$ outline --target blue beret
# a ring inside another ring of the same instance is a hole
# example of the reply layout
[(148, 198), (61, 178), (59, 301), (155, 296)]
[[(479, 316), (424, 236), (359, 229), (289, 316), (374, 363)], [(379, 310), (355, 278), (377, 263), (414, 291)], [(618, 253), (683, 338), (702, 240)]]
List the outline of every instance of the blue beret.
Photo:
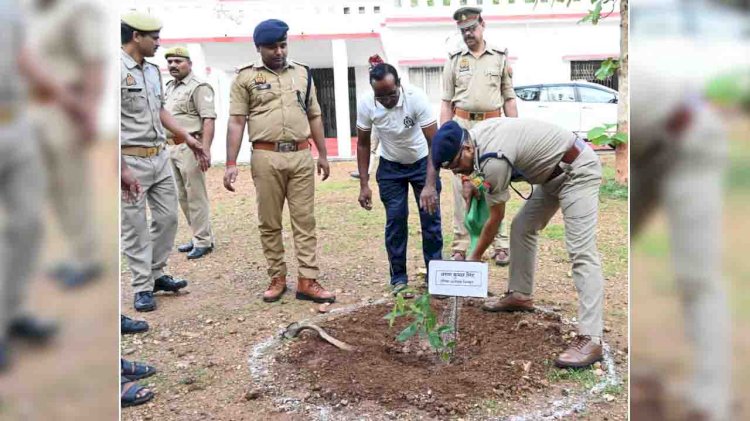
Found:
[(464, 135), (464, 129), (459, 126), (455, 121), (448, 121), (441, 126), (433, 138), (432, 147), (432, 161), (436, 169), (447, 166), (458, 154), (463, 143)]
[(286, 35), (289, 28), (285, 22), (275, 19), (271, 19), (260, 22), (256, 27), (253, 34), (253, 39), (256, 46), (272, 44), (280, 41), (286, 38)]

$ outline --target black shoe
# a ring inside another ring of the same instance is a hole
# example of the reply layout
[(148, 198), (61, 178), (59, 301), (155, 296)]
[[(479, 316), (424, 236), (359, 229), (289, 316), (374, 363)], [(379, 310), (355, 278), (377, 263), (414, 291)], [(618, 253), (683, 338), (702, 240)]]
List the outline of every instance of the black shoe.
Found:
[(58, 275), (58, 279), (65, 288), (76, 288), (85, 285), (99, 277), (103, 271), (103, 267), (99, 264), (95, 264), (82, 269), (70, 269), (64, 272), (60, 272)]
[(163, 291), (172, 292), (177, 292), (188, 285), (188, 283), (186, 280), (176, 279), (169, 275), (164, 275), (159, 278), (155, 280), (153, 292)]
[(209, 246), (211, 247), (194, 247), (187, 256), (188, 259), (198, 259), (208, 254), (213, 250), (213, 246)]
[(139, 320), (134, 320), (124, 315), (121, 315), (121, 334), (132, 334), (145, 332), (149, 330), (149, 326), (147, 322)]
[(0, 373), (4, 372), (9, 368), (11, 363), (10, 352), (10, 348), (7, 342), (0, 342)]
[(136, 311), (143, 312), (147, 312), (152, 311), (156, 309), (156, 302), (154, 298), (153, 293), (148, 291), (143, 291), (135, 294), (134, 299), (134, 307)]
[(45, 343), (55, 336), (58, 329), (56, 324), (52, 322), (40, 320), (30, 316), (22, 316), (11, 321), (8, 332), (11, 338), (18, 338), (38, 344)]
[(194, 246), (191, 240), (189, 243), (184, 244), (177, 247), (178, 252), (185, 253), (190, 252), (194, 247)]

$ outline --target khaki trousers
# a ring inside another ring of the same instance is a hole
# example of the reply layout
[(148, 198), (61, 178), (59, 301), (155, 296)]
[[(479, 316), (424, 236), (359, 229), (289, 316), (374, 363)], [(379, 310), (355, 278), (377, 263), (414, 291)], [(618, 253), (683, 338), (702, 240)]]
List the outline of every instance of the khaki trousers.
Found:
[(179, 145), (169, 145), (168, 149), (174, 178), (177, 190), (179, 204), (190, 228), (192, 233), (192, 242), (195, 247), (209, 247), (213, 244), (214, 240), (210, 224), (210, 208), (206, 185), (206, 178), (205, 173), (201, 171), (195, 156), (188, 146), (184, 143)]
[(535, 185), (533, 193), (513, 220), (511, 226), (510, 246), (513, 256), (510, 265), (509, 290), (516, 291), (529, 295), (533, 293), (534, 279), (537, 257), (537, 244), (539, 231), (545, 228), (549, 221), (558, 209), (562, 209), (565, 231), (565, 242), (572, 265), (573, 278), (578, 294), (578, 330), (581, 335), (602, 336), (603, 326), (603, 276), (596, 241), (599, 195), (602, 174), (600, 161), (593, 150), (588, 148), (570, 165), (561, 164), (565, 173), (542, 185)]
[[(727, 140), (721, 117), (707, 107), (695, 111), (693, 124), (682, 139), (661, 139), (662, 145), (656, 151), (635, 156), (631, 161), (631, 232), (636, 235), (652, 212), (661, 204), (665, 205), (669, 227), (672, 266), (675, 273), (677, 287), (683, 307), (684, 327), (694, 355), (691, 382), (688, 390), (690, 402), (703, 411), (713, 420), (731, 420), (731, 375), (732, 365), (731, 316), (722, 273), (722, 235), (723, 179), (726, 166)], [(649, 282), (643, 279), (634, 279), (630, 282)]]
[[(466, 253), (470, 243), (470, 239), (467, 231), (464, 225), (465, 216), (467, 212), (462, 194), (462, 184), (461, 175), (457, 175), (451, 174), (454, 206), (454, 235), (451, 249), (453, 253), (458, 252)], [(509, 247), (507, 224), (504, 221), (500, 226), (493, 244), (495, 249), (508, 249)], [(461, 127), (468, 130), (474, 127), (480, 121), (473, 121), (454, 116), (453, 120), (457, 122)], [(509, 218), (506, 207), (506, 219)]]
[(293, 152), (277, 152), (261, 150), (253, 150), (251, 160), (251, 171), (257, 194), (258, 217), (261, 244), (268, 263), (268, 273), (270, 277), (286, 276), (287, 271), (282, 233), (282, 214), (285, 201), (288, 203), (296, 256), (298, 263), (298, 277), (317, 279), (319, 272), (316, 253), (317, 241), (315, 230), (316, 223), (314, 214), (315, 164), (309, 149)]
[(89, 161), (87, 150), (80, 144), (79, 133), (74, 123), (65, 112), (54, 106), (44, 106), (34, 110), (36, 131), (39, 136), (43, 162), (48, 172), (48, 194), (53, 210), (59, 221), (62, 232), (66, 239), (71, 255), (62, 257), (68, 259), (71, 265), (84, 267), (96, 263), (98, 250), (95, 232), (95, 218), (91, 202), (92, 195), (90, 186)]
[[(121, 235), (123, 252), (127, 258), (132, 275), (132, 285), (135, 293), (153, 290), (155, 280), (163, 275), (169, 254), (174, 244), (177, 227), (177, 198), (174, 181), (167, 151), (163, 149), (158, 155), (148, 158), (125, 156), (125, 161), (139, 181), (145, 193), (142, 198), (134, 203), (121, 202)], [(150, 212), (151, 222), (147, 216), (147, 206)]]
[(0, 341), (5, 340), (9, 323), (13, 318), (21, 315), (25, 307), (27, 285), (34, 270), (40, 248), (43, 231), (42, 212), (44, 189), (44, 169), (39, 158), (38, 146), (27, 124), (22, 124), (15, 128), (0, 127), (0, 211), (3, 215), (0, 231)]

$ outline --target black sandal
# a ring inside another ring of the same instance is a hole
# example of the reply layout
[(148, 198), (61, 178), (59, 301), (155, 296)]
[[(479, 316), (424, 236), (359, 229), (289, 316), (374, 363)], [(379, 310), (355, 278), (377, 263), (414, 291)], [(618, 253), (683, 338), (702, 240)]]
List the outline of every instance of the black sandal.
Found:
[(131, 381), (138, 380), (152, 376), (156, 373), (156, 369), (153, 367), (146, 364), (135, 362), (128, 361), (122, 358), (121, 359), (121, 376)]
[(400, 295), (405, 299), (413, 299), (415, 296), (414, 291), (409, 288), (407, 283), (398, 283), (392, 286), (392, 294), (394, 297)]
[(126, 377), (121, 377), (121, 407), (127, 407), (140, 405), (146, 403), (154, 397), (154, 393), (145, 387), (135, 382), (131, 382)]

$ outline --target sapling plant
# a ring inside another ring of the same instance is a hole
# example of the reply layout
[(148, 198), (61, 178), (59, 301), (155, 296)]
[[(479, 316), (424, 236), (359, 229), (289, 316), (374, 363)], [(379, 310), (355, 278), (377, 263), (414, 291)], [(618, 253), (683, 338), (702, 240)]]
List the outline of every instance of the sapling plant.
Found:
[(417, 334), (419, 338), (426, 339), (431, 347), (444, 362), (449, 363), (456, 344), (455, 340), (445, 340), (445, 336), (453, 332), (453, 327), (448, 325), (438, 325), (437, 315), (431, 308), (429, 294), (425, 293), (408, 302), (404, 296), (408, 294), (416, 295), (416, 291), (410, 288), (405, 288), (397, 293), (393, 309), (384, 318), (389, 321), (391, 329), (397, 318), (405, 317), (412, 321), (396, 337), (397, 342), (405, 342)]

